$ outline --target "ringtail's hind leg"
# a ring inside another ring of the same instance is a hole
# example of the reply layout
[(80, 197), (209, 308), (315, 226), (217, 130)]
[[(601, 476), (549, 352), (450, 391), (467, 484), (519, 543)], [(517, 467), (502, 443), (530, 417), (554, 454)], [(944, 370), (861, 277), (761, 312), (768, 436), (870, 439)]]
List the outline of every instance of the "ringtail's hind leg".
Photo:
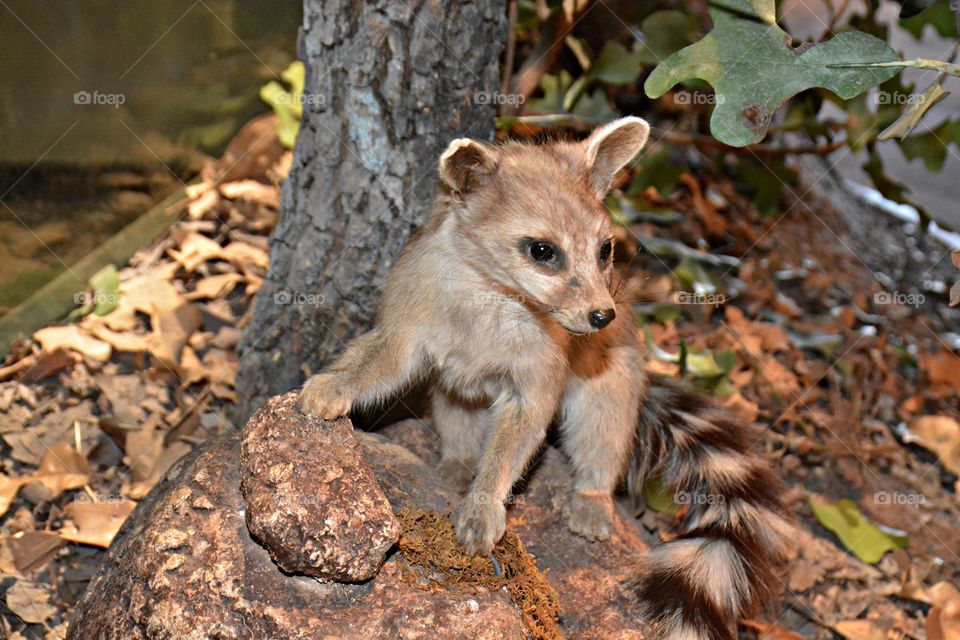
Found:
[(560, 424), (563, 447), (570, 459), (574, 470), (575, 486), (568, 513), (568, 526), (575, 533), (591, 540), (609, 539), (613, 516), (613, 494), (619, 481), (623, 476), (634, 442), (638, 405), (644, 385), (641, 356), (635, 346), (629, 344), (583, 353), (570, 377), (561, 403)]
[(475, 475), (478, 457), (483, 450), (484, 440), (491, 421), (489, 409), (483, 404), (452, 397), (442, 389), (433, 389), (431, 402), (434, 428), (441, 439), (441, 458), (438, 468), (438, 474), (453, 486), (459, 495), (465, 494)]

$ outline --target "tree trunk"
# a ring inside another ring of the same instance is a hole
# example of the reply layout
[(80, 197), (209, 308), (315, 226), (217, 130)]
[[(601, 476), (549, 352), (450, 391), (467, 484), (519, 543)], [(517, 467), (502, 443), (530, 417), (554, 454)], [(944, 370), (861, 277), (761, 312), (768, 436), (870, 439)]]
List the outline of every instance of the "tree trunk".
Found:
[(498, 61), (505, 39), (505, 0), (418, 0), (411, 2), (383, 0), (304, 0), (304, 21), (298, 46), (307, 68), (303, 118), (290, 175), (283, 188), (281, 220), (271, 239), (271, 266), (240, 346), (241, 360), (237, 383), (239, 425), (271, 395), (299, 387), (308, 372), (318, 371), (346, 341), (371, 327), (382, 285), (390, 267), (415, 228), (424, 220), (437, 186), (436, 161), (450, 140), (457, 137), (492, 138), (494, 109), (488, 101), (473, 99), (478, 92), (495, 92), (499, 82)]

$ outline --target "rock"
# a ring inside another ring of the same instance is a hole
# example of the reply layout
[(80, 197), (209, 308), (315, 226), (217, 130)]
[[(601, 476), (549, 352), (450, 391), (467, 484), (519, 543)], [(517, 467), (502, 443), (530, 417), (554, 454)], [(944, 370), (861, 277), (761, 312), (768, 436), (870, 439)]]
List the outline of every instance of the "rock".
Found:
[[(355, 582), (348, 555), (319, 555), (349, 575), (340, 582), (292, 574), (275, 565), (270, 553), (251, 536), (246, 524), (274, 512), (276, 521), (262, 523), (284, 546), (285, 562), (304, 562), (293, 557), (293, 543), (298, 540), (316, 550), (335, 540), (338, 549), (358, 552), (367, 570), (379, 552), (363, 551), (350, 530), (323, 537), (319, 511), (347, 508), (356, 490), (370, 502), (347, 513), (364, 513), (362, 530), (386, 531), (382, 539), (393, 537), (385, 501), (396, 511), (407, 508), (449, 513), (457, 498), (421, 457), (436, 458), (436, 441), (423, 422), (407, 421), (386, 427), (381, 434), (351, 433), (349, 421), (314, 423), (297, 414), (290, 394), (274, 398), (247, 426), (243, 436), (232, 435), (209, 441), (177, 463), (126, 521), (76, 609), (68, 634), (70, 640), (171, 638), (302, 639), (325, 637), (377, 639), (520, 639), (529, 637), (521, 614), (506, 589), (428, 590), (410, 582), (410, 570), (397, 552), (389, 552), (379, 570), (365, 582)], [(560, 452), (549, 446), (508, 511), (511, 528), (519, 535), (561, 597), (560, 625), (565, 637), (642, 638), (641, 625), (622, 586), (633, 573), (646, 546), (634, 517), (623, 505), (609, 542), (591, 543), (568, 532), (564, 514), (571, 486), (569, 466)], [(327, 480), (329, 468), (351, 475)], [(248, 507), (240, 490), (241, 477), (250, 502)], [(401, 443), (414, 447), (420, 457)]]
[[(144, 640), (148, 638), (246, 639), (281, 638), (293, 640), (326, 637), (375, 639), (380, 638), (521, 639), (527, 637), (518, 611), (504, 592), (452, 593), (422, 590), (402, 580), (396, 556), (389, 557), (374, 579), (362, 584), (328, 582), (284, 573), (275, 565), (267, 551), (250, 537), (244, 519), (244, 503), (240, 491), (240, 441), (237, 435), (212, 440), (178, 462), (131, 515), (115, 539), (74, 613), (67, 637), (72, 640)], [(404, 450), (377, 437), (361, 437), (365, 456), (371, 450), (394, 473), (407, 475), (405, 488), (434, 502), (444, 502), (445, 496), (430, 495), (433, 484), (418, 482), (431, 471), (408, 451), (399, 459), (392, 455)]]
[(291, 392), (273, 398), (250, 419), (241, 435), (241, 491), (247, 503), (246, 520), (250, 533), (267, 548), (276, 563), (285, 571), (341, 581), (360, 582), (373, 576), (400, 535), (400, 527), (387, 500), (364, 459), (350, 422), (346, 419), (328, 422), (307, 418), (297, 409), (298, 393)]

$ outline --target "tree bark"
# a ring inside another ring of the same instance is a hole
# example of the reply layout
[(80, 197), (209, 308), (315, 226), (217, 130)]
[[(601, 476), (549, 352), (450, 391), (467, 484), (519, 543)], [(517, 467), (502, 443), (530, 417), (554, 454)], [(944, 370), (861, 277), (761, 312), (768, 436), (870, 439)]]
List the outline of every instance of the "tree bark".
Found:
[(283, 188), (281, 220), (271, 239), (271, 265), (240, 346), (237, 423), (242, 424), (268, 397), (300, 386), (308, 372), (317, 372), (346, 341), (371, 327), (382, 286), (390, 267), (416, 227), (424, 220), (437, 186), (436, 160), (454, 137), (492, 138), (494, 106), (474, 95), (482, 92), (495, 93), (499, 84), (498, 60), (505, 41), (505, 0), (416, 0), (410, 3), (387, 0), (305, 0), (299, 48), (307, 69), (303, 117), (290, 175)]

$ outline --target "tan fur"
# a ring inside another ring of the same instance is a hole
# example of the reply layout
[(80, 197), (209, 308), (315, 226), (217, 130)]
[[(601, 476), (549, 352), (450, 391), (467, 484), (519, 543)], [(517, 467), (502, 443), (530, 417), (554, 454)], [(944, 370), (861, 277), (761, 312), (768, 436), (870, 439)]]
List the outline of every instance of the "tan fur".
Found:
[[(382, 401), (419, 379), (431, 377), (433, 421), (442, 441), (439, 471), (454, 487), (467, 491), (453, 516), (457, 537), (468, 552), (487, 554), (506, 529), (505, 499), (544, 441), (549, 424), (556, 420), (574, 472), (574, 492), (567, 511), (569, 529), (593, 541), (609, 538), (613, 516), (613, 491), (626, 474), (631, 492), (638, 493), (645, 479), (659, 472), (671, 490), (693, 491), (693, 497), (721, 498), (730, 489), (730, 500), (691, 504), (685, 520), (689, 537), (652, 549), (636, 589), (661, 638), (732, 638), (732, 622), (763, 596), (768, 568), (783, 554), (780, 536), (789, 537), (789, 524), (772, 494), (778, 487), (764, 460), (748, 452), (751, 439), (718, 408), (646, 372), (629, 305), (620, 302), (612, 260), (599, 257), (615, 230), (601, 203), (618, 170), (640, 152), (650, 128), (638, 118), (625, 118), (599, 128), (585, 142), (493, 146), (467, 139), (454, 140), (443, 155), (439, 167), (444, 186), (429, 219), (408, 245), (389, 274), (374, 330), (354, 340), (332, 365), (306, 382), (300, 400), (304, 411), (329, 419)], [(548, 242), (556, 251), (549, 263), (535, 258), (538, 242)], [(759, 545), (757, 553), (746, 552), (753, 540)]]
[[(448, 191), (438, 199), (430, 221), (406, 248), (389, 277), (374, 330), (352, 342), (336, 362), (304, 385), (301, 405), (309, 412), (329, 419), (381, 400), (428, 372), (436, 376), (432, 411), (442, 442), (442, 472), (459, 485), (475, 470), (475, 478), (455, 517), (459, 539), (470, 552), (488, 553), (505, 528), (504, 500), (543, 441), (549, 424), (557, 416), (576, 477), (576, 492), (569, 513), (571, 529), (592, 539), (606, 539), (610, 532), (613, 490), (624, 473), (643, 384), (642, 363), (629, 308), (614, 302), (612, 258), (603, 265), (598, 258), (601, 245), (615, 234), (601, 201), (616, 171), (639, 152), (649, 133), (644, 120), (626, 118), (601, 128), (584, 142), (531, 146), (514, 143), (494, 147), (470, 140), (455, 140), (441, 158), (440, 172)], [(562, 253), (562, 265), (548, 266), (535, 262), (522, 247), (524, 239), (548, 240)], [(588, 319), (592, 311), (616, 308), (617, 317), (598, 333)]]

